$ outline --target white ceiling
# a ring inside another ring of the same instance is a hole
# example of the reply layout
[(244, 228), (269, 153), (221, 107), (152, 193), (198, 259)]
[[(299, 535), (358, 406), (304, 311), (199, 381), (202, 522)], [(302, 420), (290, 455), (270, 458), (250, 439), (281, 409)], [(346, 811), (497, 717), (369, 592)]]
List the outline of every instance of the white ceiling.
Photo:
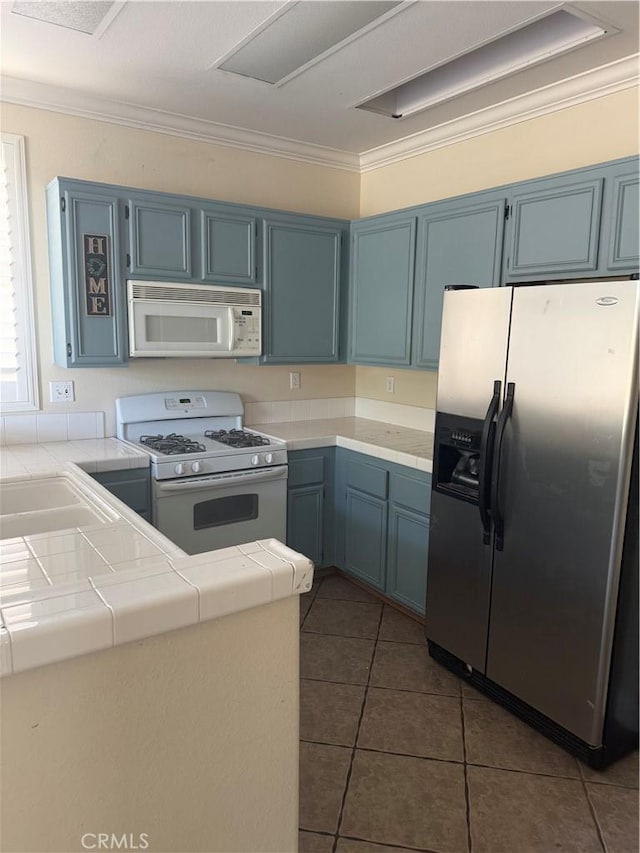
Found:
[(486, 42), (546, 12), (569, 5), (549, 0), (498, 2), (482, 0), (422, 0), (400, 4), (371, 25), (314, 64), (277, 86), (226, 72), (215, 67), (255, 30), (262, 27), (288, 4), (279, 0), (164, 0), (126, 0), (113, 6), (110, 22), (91, 35), (14, 14), (12, 0), (0, 2), (2, 99), (163, 128), (245, 141), (248, 148), (254, 131), (261, 147), (287, 148), (303, 154), (306, 145), (315, 159), (333, 161), (353, 165), (396, 144), (406, 151), (432, 131), (442, 135), (459, 120), (522, 102), (534, 92), (550, 101), (566, 92), (555, 84), (590, 89), (590, 71), (603, 68), (610, 84), (619, 69), (628, 86), (630, 61), (633, 80), (637, 80), (638, 2), (577, 2), (570, 5), (619, 29), (617, 33), (400, 121), (355, 109), (356, 104)]

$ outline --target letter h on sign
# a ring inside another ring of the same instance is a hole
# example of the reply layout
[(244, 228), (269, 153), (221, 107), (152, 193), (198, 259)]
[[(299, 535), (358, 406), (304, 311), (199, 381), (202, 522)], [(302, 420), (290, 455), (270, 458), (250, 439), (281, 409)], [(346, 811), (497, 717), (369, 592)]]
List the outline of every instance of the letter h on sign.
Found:
[(84, 234), (83, 239), (83, 257), (86, 315), (91, 316), (111, 316), (111, 281), (109, 265), (109, 244), (107, 235), (94, 235)]

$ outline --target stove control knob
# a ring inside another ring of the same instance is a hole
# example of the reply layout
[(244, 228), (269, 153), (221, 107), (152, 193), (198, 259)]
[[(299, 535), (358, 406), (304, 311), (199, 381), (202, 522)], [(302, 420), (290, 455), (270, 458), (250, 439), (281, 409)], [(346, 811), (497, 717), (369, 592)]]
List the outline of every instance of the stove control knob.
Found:
[(201, 463), (198, 461), (194, 461), (191, 465), (191, 471), (194, 473), (199, 473), (201, 469)]
[(272, 464), (273, 462), (273, 454), (271, 453), (267, 453), (264, 458), (266, 464)]
[(174, 467), (174, 471), (176, 475), (180, 476), (183, 475), (184, 471), (184, 467), (183, 463), (177, 463)]
[(260, 461), (260, 459), (259, 455), (255, 454), (256, 455), (251, 456), (251, 460), (250, 460), (252, 465), (258, 465)]

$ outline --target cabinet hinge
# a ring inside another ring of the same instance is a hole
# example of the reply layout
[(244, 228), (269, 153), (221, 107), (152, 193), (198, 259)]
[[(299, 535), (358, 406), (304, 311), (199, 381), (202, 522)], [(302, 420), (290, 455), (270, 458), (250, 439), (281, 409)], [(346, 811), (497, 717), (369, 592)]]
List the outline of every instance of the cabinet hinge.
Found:
[(505, 206), (504, 216), (505, 220), (509, 220), (511, 213), (511, 205), (508, 203), (506, 203)]
[(125, 219), (128, 220), (129, 218), (130, 213), (129, 212), (129, 207), (130, 206), (126, 205), (124, 211), (125, 209)]
[(126, 256), (126, 265), (129, 269), (131, 266), (131, 257), (129, 253), (127, 253)]
[(67, 343), (66, 348), (67, 356), (70, 357), (71, 357), (72, 353), (72, 347), (70, 343)]
[(62, 212), (65, 212), (66, 210), (66, 201), (64, 197), (62, 197), (61, 200), (61, 208)]

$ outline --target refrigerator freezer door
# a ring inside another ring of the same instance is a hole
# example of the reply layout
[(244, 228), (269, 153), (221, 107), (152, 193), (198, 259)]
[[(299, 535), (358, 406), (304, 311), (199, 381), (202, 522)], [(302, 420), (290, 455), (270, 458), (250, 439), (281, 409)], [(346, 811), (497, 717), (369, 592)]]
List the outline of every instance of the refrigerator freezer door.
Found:
[(635, 421), (637, 408), (638, 283), (626, 281), (516, 288), (514, 292), (508, 360), (507, 383), (514, 383), (513, 413), (506, 426), (499, 486), (500, 502), (504, 517), (504, 547), (495, 551), (487, 665), (487, 676), (591, 745), (601, 744)]
[[(426, 624), (428, 637), (476, 669), (485, 670), (492, 555), (491, 540), (485, 541), (479, 506), (440, 492), (436, 489), (439, 466), (436, 459), (431, 505), (429, 554), (427, 571)], [(504, 384), (509, 324), (513, 288), (445, 291), (439, 369), (436, 424), (440, 421), (440, 413), (476, 420), (480, 430), (493, 394), (495, 379)], [(438, 444), (433, 452), (438, 455), (440, 448)]]
[(438, 371), (437, 411), (478, 419), (484, 418), (492, 392), (494, 380), (504, 381), (508, 339), (508, 333), (513, 287), (499, 287), (491, 289), (455, 290), (444, 292), (440, 353)]
[(492, 549), (482, 544), (483, 532), (477, 506), (434, 491), (432, 491), (431, 506), (425, 623), (427, 637), (477, 670), (485, 672), (491, 573)]

